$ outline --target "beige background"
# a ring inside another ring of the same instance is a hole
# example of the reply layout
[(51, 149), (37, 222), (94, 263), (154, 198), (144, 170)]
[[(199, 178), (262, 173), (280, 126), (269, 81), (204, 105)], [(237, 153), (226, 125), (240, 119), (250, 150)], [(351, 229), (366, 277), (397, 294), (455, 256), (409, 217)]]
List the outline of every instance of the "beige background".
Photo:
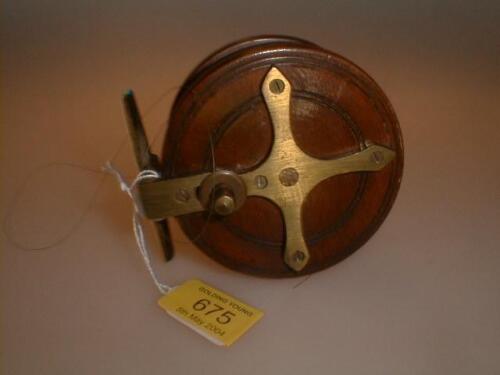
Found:
[[(323, 374), (500, 374), (500, 187), (498, 145), (500, 141), (500, 7), (498, 2), (366, 1), (249, 1), (15, 1), (2, 3), (2, 237), (1, 305), (2, 367), (4, 374)], [(165, 264), (158, 246), (154, 248), (155, 265), (163, 281), (176, 285), (189, 278), (199, 277), (265, 310), (265, 318), (229, 350), (216, 347), (167, 316), (155, 305), (158, 295), (141, 262), (131, 231), (131, 205), (112, 178), (102, 175), (98, 169), (110, 158), (131, 177), (135, 172), (122, 112), (120, 96), (129, 87), (136, 91), (155, 150), (159, 150), (172, 97), (190, 70), (209, 53), (236, 38), (265, 33), (280, 33), (303, 37), (346, 56), (367, 70), (386, 91), (400, 119), (406, 146), (405, 174), (400, 194), (385, 224), (366, 246), (342, 263), (307, 280), (269, 280), (250, 277), (224, 269), (197, 250), (174, 227), (177, 255), (173, 263)]]

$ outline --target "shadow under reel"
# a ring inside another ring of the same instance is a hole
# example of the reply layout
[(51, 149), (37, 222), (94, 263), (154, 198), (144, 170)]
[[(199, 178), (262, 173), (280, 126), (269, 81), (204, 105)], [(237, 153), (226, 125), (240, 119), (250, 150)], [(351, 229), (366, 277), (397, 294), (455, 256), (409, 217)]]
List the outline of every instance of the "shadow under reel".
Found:
[(180, 90), (172, 108), (161, 162), (150, 151), (132, 92), (124, 96), (129, 128), (139, 169), (156, 169), (163, 178), (143, 182), (137, 187), (142, 214), (155, 221), (168, 260), (173, 254), (166, 218), (176, 216), (188, 237), (204, 252), (219, 263), (238, 271), (265, 277), (294, 277), (318, 271), (337, 263), (363, 245), (379, 227), (387, 215), (397, 195), (403, 168), (403, 146), (398, 120), (386, 96), (370, 76), (350, 61), (309, 42), (291, 37), (266, 36), (247, 39), (230, 45), (209, 56), (191, 73)]

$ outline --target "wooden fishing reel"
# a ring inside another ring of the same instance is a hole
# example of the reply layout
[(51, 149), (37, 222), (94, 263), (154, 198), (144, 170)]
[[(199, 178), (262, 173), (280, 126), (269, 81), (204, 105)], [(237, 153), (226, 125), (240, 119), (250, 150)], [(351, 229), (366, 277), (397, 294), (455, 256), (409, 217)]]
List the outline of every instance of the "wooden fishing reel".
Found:
[(163, 178), (141, 183), (138, 188), (143, 216), (155, 220), (168, 260), (173, 254), (166, 218), (177, 217), (187, 236), (210, 257), (228, 267), (242, 272), (269, 277), (291, 277), (312, 273), (333, 265), (360, 247), (373, 235), (387, 215), (398, 192), (403, 168), (403, 144), (397, 118), (387, 98), (372, 78), (349, 60), (303, 40), (287, 37), (257, 37), (232, 44), (216, 52), (201, 63), (185, 81), (173, 105), (161, 163), (150, 152), (132, 92), (124, 95), (130, 130), (139, 169), (156, 169)]

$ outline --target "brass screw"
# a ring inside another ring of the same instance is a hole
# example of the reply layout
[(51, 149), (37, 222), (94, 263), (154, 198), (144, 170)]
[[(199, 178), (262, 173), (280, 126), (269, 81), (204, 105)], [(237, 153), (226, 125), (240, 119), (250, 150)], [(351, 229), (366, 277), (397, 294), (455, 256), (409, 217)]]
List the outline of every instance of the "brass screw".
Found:
[(292, 168), (286, 168), (281, 171), (279, 175), (279, 179), (282, 185), (287, 186), (292, 186), (296, 184), (299, 178), (299, 175), (296, 169)]
[(176, 191), (175, 198), (180, 202), (187, 202), (190, 198), (190, 194), (188, 190), (181, 188)]
[(263, 175), (259, 175), (255, 177), (255, 182), (256, 186), (260, 189), (264, 189), (268, 185), (268, 181), (266, 177)]
[(305, 253), (299, 250), (297, 250), (293, 255), (293, 260), (297, 263), (302, 263), (305, 259)]
[(285, 88), (285, 83), (280, 79), (275, 79), (271, 81), (269, 85), (270, 91), (275, 94), (279, 94), (283, 92)]
[(378, 165), (379, 164), (383, 163), (384, 159), (384, 156), (382, 152), (380, 151), (374, 151), (371, 156), (372, 159), (374, 163)]

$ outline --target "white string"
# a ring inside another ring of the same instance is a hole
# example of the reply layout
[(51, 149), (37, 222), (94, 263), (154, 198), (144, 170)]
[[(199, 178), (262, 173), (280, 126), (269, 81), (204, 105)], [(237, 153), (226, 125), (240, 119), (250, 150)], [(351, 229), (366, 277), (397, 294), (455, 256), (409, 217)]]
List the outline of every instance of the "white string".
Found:
[(142, 256), (147, 269), (159, 291), (164, 294), (168, 293), (172, 288), (171, 286), (161, 283), (158, 279), (152, 266), (147, 243), (144, 233), (142, 219), (142, 214), (140, 213), (138, 196), (133, 192), (137, 185), (137, 184), (144, 180), (153, 178), (157, 179), (161, 177), (157, 171), (153, 170), (142, 170), (131, 183), (127, 183), (123, 175), (108, 161), (102, 169), (114, 175), (119, 183), (121, 190), (127, 193), (131, 199), (134, 205), (133, 224), (134, 233), (139, 250)]

